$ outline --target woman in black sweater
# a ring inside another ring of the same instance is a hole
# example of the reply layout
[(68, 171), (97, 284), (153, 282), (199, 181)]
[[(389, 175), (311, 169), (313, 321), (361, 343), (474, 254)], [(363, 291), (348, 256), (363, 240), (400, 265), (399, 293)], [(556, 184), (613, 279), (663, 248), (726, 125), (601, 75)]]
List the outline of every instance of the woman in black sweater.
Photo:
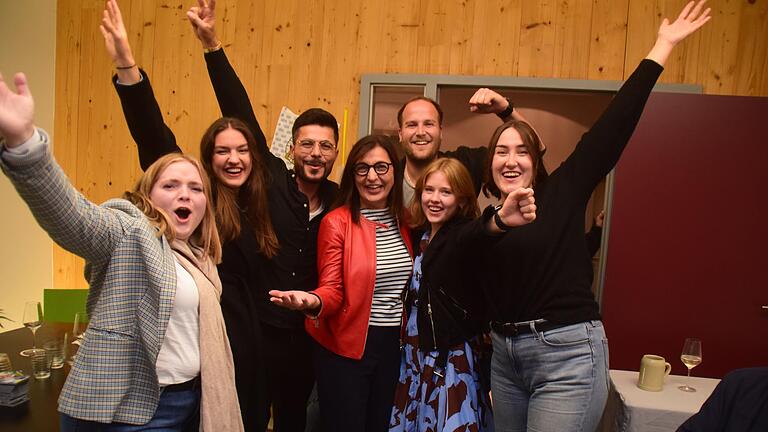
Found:
[(586, 205), (593, 190), (615, 165), (633, 132), (664, 63), (674, 46), (709, 20), (709, 8), (702, 12), (703, 2), (688, 4), (674, 23), (662, 21), (655, 46), (622, 87), (600, 118), (581, 139), (574, 151), (561, 166), (548, 175), (542, 164), (543, 149), (534, 131), (525, 123), (511, 120), (497, 129), (490, 142), (489, 182), (485, 186), (486, 192), (505, 199), (521, 188), (534, 187), (538, 214), (534, 223), (514, 228), (506, 226), (504, 209), (487, 208), (481, 219), (492, 222), (507, 233), (499, 238), (484, 234), (483, 283), (493, 340), (492, 391), (497, 431), (549, 430), (590, 431), (596, 428), (605, 404), (608, 388), (608, 347), (597, 304), (591, 291), (592, 269), (583, 230)]
[[(269, 266), (278, 249), (278, 243), (268, 210), (268, 186), (270, 179), (262, 149), (266, 141), (260, 130), (236, 118), (224, 117), (213, 122), (203, 135), (200, 145), (201, 161), (212, 186), (212, 198), (218, 232), (222, 242), (222, 262), (217, 266), (222, 285), (221, 307), (232, 352), (235, 369), (235, 381), (240, 410), (245, 431), (266, 431), (269, 416), (263, 350), (264, 345), (259, 310), (258, 292), (262, 269)], [(164, 154), (181, 152), (173, 133), (165, 123), (146, 74), (136, 66), (117, 2), (109, 0), (106, 5), (100, 28), (105, 39), (106, 48), (117, 68), (115, 81), (130, 131), (138, 146), (141, 167), (145, 169)]]

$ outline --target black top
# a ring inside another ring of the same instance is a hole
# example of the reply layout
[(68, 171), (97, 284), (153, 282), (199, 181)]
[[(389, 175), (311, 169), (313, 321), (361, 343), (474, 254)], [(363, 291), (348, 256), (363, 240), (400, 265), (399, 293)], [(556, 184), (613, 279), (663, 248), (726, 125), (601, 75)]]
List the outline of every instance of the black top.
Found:
[[(241, 212), (241, 231), (238, 237), (222, 244), (222, 262), (217, 266), (222, 285), (222, 293), (220, 302), (234, 361), (237, 392), (245, 430), (264, 430), (268, 421), (264, 406), (264, 382), (261, 347), (261, 331), (258, 313), (259, 305), (258, 295), (262, 285), (263, 268), (270, 268), (270, 261), (262, 255), (246, 215)], [(130, 132), (138, 146), (141, 167), (145, 170), (156, 160), (165, 154), (181, 151), (176, 144), (175, 136), (165, 123), (146, 74), (142, 71), (143, 81), (129, 86), (115, 84)]]
[[(484, 290), (491, 320), (503, 322), (517, 322), (543, 318), (553, 323), (568, 324), (600, 319), (598, 306), (591, 291), (593, 275), (591, 261), (584, 234), (584, 217), (587, 203), (593, 190), (615, 165), (632, 134), (640, 117), (648, 97), (663, 68), (653, 61), (643, 60), (616, 95), (600, 118), (581, 139), (572, 154), (550, 175), (536, 184), (535, 191), (538, 217), (533, 223), (508, 231), (500, 240), (486, 235), (485, 261), (486, 265), (481, 274), (484, 279)], [(490, 206), (483, 214), (483, 220), (489, 220), (494, 210)]]
[(592, 228), (585, 235), (587, 247), (588, 252), (590, 257), (594, 257), (599, 250), (601, 245), (602, 235), (602, 227), (600, 227), (595, 224), (593, 224)]
[[(455, 151), (442, 152), (438, 152), (438, 157), (444, 157), (453, 158), (459, 160), (467, 169), (471, 177), (476, 195), (478, 195), (484, 182), (485, 173), (487, 169), (488, 155), (488, 151), (487, 147), (473, 147), (460, 146)], [(405, 160), (404, 158), (399, 161), (401, 171), (405, 166)]]
[[(239, 272), (248, 275), (248, 286), (255, 299), (255, 306), (259, 320), (276, 327), (287, 328), (303, 328), (304, 315), (272, 304), (269, 300), (268, 291), (273, 289), (309, 291), (316, 288), (318, 276), (316, 261), (317, 237), (320, 221), (330, 208), (337, 192), (337, 184), (325, 179), (320, 186), (319, 194), (324, 207), (323, 213), (309, 221), (309, 202), (306, 196), (299, 191), (294, 172), (286, 167), (283, 161), (270, 153), (264, 134), (256, 118), (245, 90), (222, 49), (205, 55), (210, 78), (221, 110), (224, 116), (240, 118), (250, 127), (271, 177), (268, 193), (269, 208), (272, 221), (279, 243), (279, 251), (271, 261), (262, 257), (258, 250), (239, 250), (241, 256), (259, 255), (260, 259), (249, 258), (248, 268)], [(138, 146), (141, 166), (144, 170), (159, 157), (170, 152), (179, 151), (174, 135), (164, 122), (146, 74), (142, 70), (143, 80), (135, 85), (127, 86), (116, 85), (131, 134)], [(223, 260), (225, 268), (235, 270), (228, 263), (228, 244), (224, 244)], [(247, 233), (243, 230), (241, 237)]]

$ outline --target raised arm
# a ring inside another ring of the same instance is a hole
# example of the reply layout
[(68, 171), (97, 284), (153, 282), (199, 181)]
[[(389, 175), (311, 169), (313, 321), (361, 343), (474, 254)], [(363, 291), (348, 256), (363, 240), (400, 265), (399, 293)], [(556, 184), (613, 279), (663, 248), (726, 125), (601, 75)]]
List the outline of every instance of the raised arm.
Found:
[(674, 23), (670, 24), (666, 19), (661, 24), (656, 42), (650, 52), (625, 82), (599, 119), (582, 138), (573, 154), (561, 166), (560, 170), (569, 169), (572, 174), (571, 182), (584, 196), (586, 200), (594, 188), (616, 164), (633, 133), (641, 116), (648, 98), (663, 69), (662, 65), (676, 45), (709, 21), (710, 8), (702, 11), (704, 2), (700, 0), (697, 4), (689, 3)]
[(250, 128), (258, 144), (259, 150), (265, 155), (270, 154), (266, 138), (257, 120), (246, 90), (227, 58), (215, 30), (215, 0), (198, 0), (198, 5), (189, 9), (187, 15), (194, 33), (201, 43), (205, 52), (205, 58), (210, 79), (221, 111), (223, 116), (237, 118), (245, 122)]
[(102, 18), (100, 29), (105, 41), (106, 50), (112, 59), (117, 71), (113, 81), (118, 94), (129, 130), (138, 148), (140, 164), (143, 171), (156, 160), (167, 153), (181, 152), (173, 133), (164, 122), (161, 111), (153, 92), (148, 76), (136, 66), (119, 7), (116, 0), (108, 0)]
[(0, 165), (30, 209), (38, 222), (59, 245), (91, 262), (106, 260), (128, 226), (143, 219), (138, 209), (123, 201), (121, 210), (134, 211), (134, 215), (125, 214), (95, 205), (82, 196), (70, 183), (60, 168), (52, 158), (47, 134), (34, 128), (34, 104), (24, 74), (16, 74), (15, 81), (17, 92), (11, 91), (0, 76)]
[(645, 58), (653, 61), (663, 66), (668, 58), (674, 47), (688, 36), (696, 31), (711, 19), (710, 13), (712, 9), (708, 8), (701, 12), (707, 0), (702, 0), (697, 3), (692, 1), (687, 4), (673, 23), (670, 23), (666, 17), (659, 28), (657, 40), (653, 47)]
[(479, 88), (469, 100), (469, 108), (471, 112), (482, 114), (496, 114), (504, 122), (515, 120), (522, 121), (528, 124), (533, 128), (535, 133), (539, 136), (542, 149), (545, 147), (540, 135), (529, 121), (517, 110), (515, 110), (513, 105), (509, 100), (493, 90), (486, 88)]

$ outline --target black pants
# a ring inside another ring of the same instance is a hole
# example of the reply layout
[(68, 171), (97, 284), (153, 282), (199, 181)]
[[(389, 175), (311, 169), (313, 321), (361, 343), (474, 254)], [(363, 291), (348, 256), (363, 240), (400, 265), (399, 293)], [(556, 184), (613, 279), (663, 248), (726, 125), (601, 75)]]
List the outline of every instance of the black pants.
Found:
[(272, 405), (273, 427), (273, 432), (305, 432), (307, 401), (314, 385), (314, 376), (311, 358), (311, 339), (303, 328), (286, 329), (274, 327), (262, 322), (262, 333), (264, 341), (264, 348), (265, 368), (267, 384), (267, 402)]
[(314, 355), (319, 399), (321, 424), (325, 432), (370, 432), (387, 431), (392, 410), (395, 390), (399, 377), (400, 357), (399, 343), (400, 327), (369, 327), (365, 350), (361, 361), (340, 356), (315, 343)]

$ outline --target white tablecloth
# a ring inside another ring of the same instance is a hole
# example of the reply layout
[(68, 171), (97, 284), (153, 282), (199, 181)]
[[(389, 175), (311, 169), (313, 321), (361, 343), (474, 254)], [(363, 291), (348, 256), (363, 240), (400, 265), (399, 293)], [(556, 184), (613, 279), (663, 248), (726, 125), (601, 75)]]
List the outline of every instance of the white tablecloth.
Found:
[(602, 431), (652, 432), (675, 431), (682, 423), (699, 410), (704, 401), (708, 398), (720, 380), (714, 379), (692, 377), (689, 384), (698, 391), (691, 393), (681, 391), (677, 387), (687, 383), (687, 377), (683, 376), (671, 375), (667, 377), (662, 392), (650, 392), (637, 388), (638, 372), (632, 371), (611, 370), (610, 374), (613, 385), (602, 424)]

